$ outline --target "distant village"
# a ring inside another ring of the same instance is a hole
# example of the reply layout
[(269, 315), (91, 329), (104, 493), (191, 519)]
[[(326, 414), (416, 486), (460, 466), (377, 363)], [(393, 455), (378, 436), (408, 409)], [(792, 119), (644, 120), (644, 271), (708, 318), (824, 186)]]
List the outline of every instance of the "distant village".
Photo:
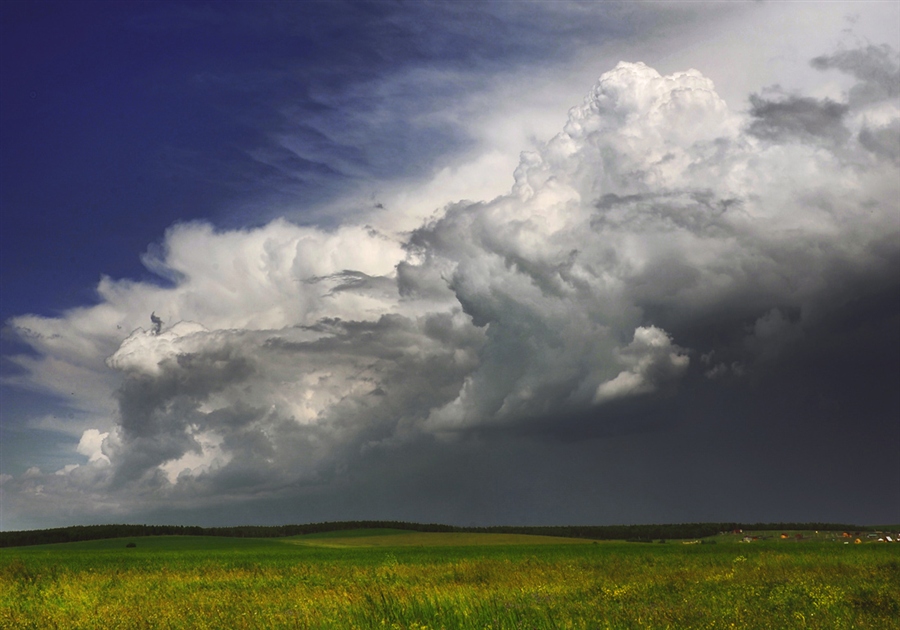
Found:
[[(747, 534), (741, 529), (736, 529), (729, 533), (742, 537), (740, 542), (747, 543), (763, 540), (770, 540), (775, 539), (796, 541), (813, 540), (832, 540), (846, 544), (861, 544), (865, 542), (892, 543), (900, 541), (900, 532), (887, 532), (879, 530), (866, 532), (860, 531), (853, 532), (849, 531), (838, 532), (834, 531), (796, 532), (783, 532), (779, 534)], [(725, 535), (729, 532), (721, 532)]]

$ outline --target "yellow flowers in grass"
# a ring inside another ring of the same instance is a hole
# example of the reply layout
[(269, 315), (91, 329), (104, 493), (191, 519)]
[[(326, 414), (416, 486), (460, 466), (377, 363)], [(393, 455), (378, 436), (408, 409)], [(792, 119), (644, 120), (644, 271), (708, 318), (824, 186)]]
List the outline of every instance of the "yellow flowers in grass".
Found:
[(156, 628), (177, 630), (191, 628), (384, 628), (410, 630), (525, 628), (823, 628), (846, 627), (893, 628), (900, 611), (900, 555), (893, 547), (805, 545), (786, 550), (760, 545), (736, 555), (732, 546), (631, 545), (627, 544), (579, 545), (430, 547), (312, 548), (270, 540), (230, 547), (227, 539), (192, 549), (188, 540), (125, 554), (123, 549), (83, 549), (68, 545), (0, 550), (0, 628)]

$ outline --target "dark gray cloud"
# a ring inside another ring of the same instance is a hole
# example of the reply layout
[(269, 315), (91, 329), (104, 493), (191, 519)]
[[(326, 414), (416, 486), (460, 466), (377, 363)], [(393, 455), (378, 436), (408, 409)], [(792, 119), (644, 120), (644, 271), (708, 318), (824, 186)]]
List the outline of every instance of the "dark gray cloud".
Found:
[(869, 45), (863, 48), (844, 49), (830, 55), (819, 56), (810, 61), (813, 67), (821, 70), (836, 69), (855, 77), (858, 81), (849, 91), (849, 104), (855, 107), (897, 97), (900, 93), (900, 59), (898, 59), (898, 52), (885, 43), (881, 45)]
[(151, 484), (155, 491), (167, 484), (163, 470), (172, 482), (185, 468), (196, 466), (191, 454), (203, 461), (203, 468), (180, 480), (172, 491), (175, 496), (189, 497), (198, 492), (224, 492), (231, 495), (275, 490), (283, 486), (315, 483), (347, 465), (361, 449), (402, 438), (406, 427), (436, 405), (452, 400), (475, 361), (484, 336), (449, 313), (433, 313), (417, 320), (388, 314), (373, 322), (324, 320), (315, 325), (292, 330), (235, 333), (223, 338), (180, 325), (163, 334), (163, 341), (174, 344), (168, 356), (151, 364), (141, 360), (142, 349), (155, 343), (157, 336), (137, 331), (110, 362), (128, 374), (118, 394), (121, 421), (104, 451), (113, 462), (112, 490), (124, 484)]
[(750, 98), (751, 114), (755, 118), (749, 127), (749, 132), (758, 137), (769, 140), (786, 140), (792, 138), (808, 141), (814, 139), (822, 139), (837, 143), (845, 141), (850, 134), (842, 122), (848, 110), (849, 106), (826, 99), (822, 100), (806, 97), (790, 96), (775, 100), (769, 100), (753, 94)]
[(885, 126), (874, 128), (864, 127), (859, 133), (859, 141), (861, 145), (870, 151), (881, 156), (888, 158), (896, 164), (900, 163), (900, 122), (895, 120)]
[(142, 478), (149, 472), (156, 474), (158, 466), (172, 460), (176, 460), (189, 451), (202, 453), (201, 447), (188, 429), (193, 426), (202, 426), (203, 415), (198, 408), (212, 394), (245, 381), (253, 372), (253, 364), (246, 358), (237, 354), (233, 348), (218, 347), (211, 353), (186, 353), (161, 361), (158, 366), (159, 374), (154, 376), (136, 375), (126, 379), (118, 394), (120, 416), (118, 441), (107, 453), (115, 463), (113, 483), (117, 485)]

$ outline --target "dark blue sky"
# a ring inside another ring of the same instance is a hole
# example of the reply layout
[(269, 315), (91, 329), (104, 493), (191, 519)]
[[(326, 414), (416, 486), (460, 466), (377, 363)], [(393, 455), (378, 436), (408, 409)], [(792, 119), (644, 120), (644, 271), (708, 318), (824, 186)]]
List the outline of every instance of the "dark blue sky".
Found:
[[(0, 5), (0, 471), (3, 529), (130, 520), (211, 524), (381, 518), (469, 523), (632, 522), (723, 520), (896, 521), (900, 478), (900, 251), (896, 182), (900, 180), (897, 6), (879, 4), (505, 2), (5, 2)], [(150, 333), (150, 312), (163, 318), (161, 335)], [(856, 485), (856, 476), (884, 483)]]
[[(292, 21), (282, 24), (275, 14), (264, 17), (237, 3), (216, 8), (204, 3), (13, 3), (4, 3), (3, 25), (2, 228), (3, 319), (21, 312), (51, 313), (85, 302), (102, 272), (115, 277), (147, 277), (138, 256), (174, 222), (205, 218), (228, 222), (228, 211), (243, 198), (271, 187), (293, 184), (297, 194), (320, 195), (328, 180), (342, 175), (332, 165), (294, 160), (290, 175), (252, 160), (246, 152), (269, 145), (268, 134), (283, 125), (279, 108), (329, 109), (306, 94), (314, 87), (335, 89), (367, 72), (364, 63), (377, 67), (380, 60), (370, 55), (347, 61), (347, 43), (373, 36), (366, 22), (351, 19), (352, 5), (348, 5), (343, 24), (319, 24), (316, 4), (283, 8)], [(315, 72), (323, 57), (339, 62), (325, 75)], [(390, 39), (389, 31), (376, 37)]]
[[(138, 256), (174, 222), (206, 218), (222, 226), (260, 224), (272, 218), (259, 202), (273, 196), (303, 221), (303, 208), (334, 195), (349, 178), (387, 178), (427, 171), (430, 159), (466, 141), (453, 130), (436, 126), (411, 133), (400, 110), (404, 94), (356, 96), (352, 89), (384, 74), (398, 74), (411, 67), (486, 72), (566, 55), (584, 39), (603, 40), (605, 30), (623, 30), (622, 20), (602, 22), (598, 16), (541, 34), (528, 19), (502, 4), (488, 9), (467, 3), (317, 2), (256, 4), (189, 2), (6, 2), (2, 10), (2, 217), (0, 249), (3, 288), (2, 319), (24, 312), (53, 314), (91, 299), (99, 275), (148, 279)], [(307, 158), (279, 147), (273, 137), (288, 130), (310, 150)], [(384, 107), (396, 114), (376, 123), (346, 116), (348, 109), (361, 113)], [(458, 86), (447, 84), (442, 92), (411, 96), (410, 101), (451, 98)]]

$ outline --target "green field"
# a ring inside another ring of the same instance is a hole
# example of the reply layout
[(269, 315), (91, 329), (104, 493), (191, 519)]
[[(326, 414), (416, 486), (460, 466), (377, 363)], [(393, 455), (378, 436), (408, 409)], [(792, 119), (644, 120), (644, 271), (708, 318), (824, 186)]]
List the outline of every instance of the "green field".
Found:
[(429, 533), (381, 529), (337, 532), (276, 539), (247, 539), (179, 536), (124, 538), (0, 550), (0, 628), (396, 628), (400, 629), (479, 628), (896, 628), (900, 612), (900, 545), (871, 543), (845, 545), (827, 538), (798, 541), (767, 540), (743, 544), (736, 535), (718, 536), (715, 544), (601, 542), (510, 534)]

